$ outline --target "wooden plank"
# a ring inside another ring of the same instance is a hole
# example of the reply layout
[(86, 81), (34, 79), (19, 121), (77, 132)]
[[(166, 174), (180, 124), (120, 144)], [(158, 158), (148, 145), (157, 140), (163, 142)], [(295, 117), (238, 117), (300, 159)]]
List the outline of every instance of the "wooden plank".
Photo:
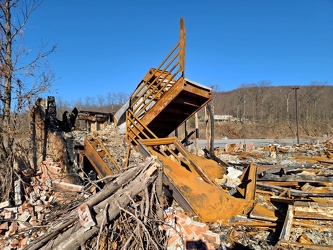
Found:
[[(293, 189), (289, 189), (290, 194), (291, 196), (300, 197), (333, 197), (333, 193), (322, 193), (306, 192), (298, 190)], [(257, 186), (262, 188), (279, 191), (284, 191), (287, 189), (279, 186), (264, 184), (266, 183), (257, 182)]]
[(282, 187), (295, 187), (299, 186), (299, 182), (291, 181), (280, 182), (276, 181), (262, 181), (260, 178), (259, 182), (264, 184), (277, 186)]
[(333, 215), (331, 214), (325, 213), (325, 211), (317, 211), (319, 212), (312, 211), (314, 212), (308, 211), (295, 211), (294, 213), (294, 217), (297, 218), (315, 219), (318, 220), (328, 220), (332, 221), (333, 219)]
[(293, 206), (289, 204), (288, 209), (285, 219), (283, 227), (281, 231), (281, 233), (279, 239), (282, 240), (289, 241), (290, 233), (292, 227), (293, 219)]
[(307, 182), (311, 183), (318, 182), (324, 182), (333, 183), (333, 177), (320, 176), (314, 175), (307, 175), (303, 174), (291, 175), (282, 175), (282, 176), (271, 174), (267, 174), (260, 178), (261, 181), (268, 181), (291, 182)]

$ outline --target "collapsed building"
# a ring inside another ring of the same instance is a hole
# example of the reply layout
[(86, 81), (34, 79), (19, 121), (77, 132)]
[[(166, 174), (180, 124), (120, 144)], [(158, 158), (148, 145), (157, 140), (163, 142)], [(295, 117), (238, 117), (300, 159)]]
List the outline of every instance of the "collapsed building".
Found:
[(213, 89), (185, 78), (185, 26), (181, 18), (180, 40), (158, 67), (149, 69), (128, 100), (114, 115), (87, 111), (72, 111), (74, 118), (86, 120), (86, 129), (81, 131), (56, 118), (56, 105), (53, 97), (38, 100), (32, 112), (31, 135), (32, 158), (29, 167), (22, 167), (18, 174), (19, 178), (15, 183), (15, 204), (4, 202), (0, 204), (0, 214), (2, 221), (0, 227), (0, 245), (2, 249), (220, 249), (237, 249), (244, 247), (251, 249), (331, 249), (333, 245), (332, 238), (332, 177), (333, 139), (325, 144), (288, 146), (272, 145), (259, 149), (248, 145), (230, 145), (204, 157), (190, 152), (184, 142), (174, 135), (174, 131), (210, 102)]

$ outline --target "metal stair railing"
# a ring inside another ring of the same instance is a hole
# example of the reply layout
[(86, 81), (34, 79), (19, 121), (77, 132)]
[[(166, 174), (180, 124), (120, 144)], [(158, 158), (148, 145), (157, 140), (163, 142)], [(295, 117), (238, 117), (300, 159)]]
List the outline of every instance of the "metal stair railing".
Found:
[[(168, 55), (162, 62), (157, 69), (151, 69), (147, 75), (150, 75), (149, 79), (143, 79), (142, 82), (133, 94), (130, 99), (130, 108), (134, 113), (138, 117), (142, 117), (148, 109), (152, 107), (162, 95), (172, 87), (174, 83), (182, 77), (184, 77), (185, 53), (185, 30), (184, 21), (185, 20), (181, 19), (180, 24), (181, 28), (180, 37), (179, 41)], [(153, 79), (151, 78), (156, 77)]]

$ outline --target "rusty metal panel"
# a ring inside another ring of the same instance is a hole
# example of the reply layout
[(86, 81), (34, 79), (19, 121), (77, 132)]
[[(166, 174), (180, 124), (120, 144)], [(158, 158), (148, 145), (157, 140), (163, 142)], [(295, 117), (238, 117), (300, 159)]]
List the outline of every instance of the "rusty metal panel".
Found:
[(278, 219), (278, 218), (275, 213), (275, 210), (271, 208), (268, 208), (259, 204), (255, 204), (257, 205), (254, 205), (253, 209), (250, 214), (249, 217), (255, 219), (266, 221), (276, 222)]
[[(196, 158), (191, 155), (184, 147), (180, 142), (178, 138), (174, 137), (169, 137), (171, 138), (152, 139), (142, 140), (141, 141), (144, 145), (148, 146), (165, 145), (164, 150), (168, 151), (172, 155), (172, 151), (169, 147), (170, 143), (171, 144), (182, 154), (182, 158), (187, 159), (185, 160), (189, 163), (187, 164), (185, 163), (192, 172), (193, 173), (197, 173), (204, 181), (213, 185), (217, 185), (212, 177), (205, 172), (205, 170), (201, 168), (197, 162)], [(174, 159), (175, 158), (177, 162), (181, 162), (183, 160), (176, 155), (174, 155)]]
[[(165, 184), (169, 186), (173, 193), (173, 196), (185, 211), (196, 214), (202, 220), (208, 222), (216, 221), (217, 220), (223, 223), (227, 221), (233, 216), (243, 213), (253, 206), (253, 200), (249, 200), (237, 198), (230, 195), (219, 186), (215, 184), (213, 178), (208, 174), (199, 166), (196, 158), (186, 151), (176, 137), (169, 138), (153, 139), (142, 140), (140, 141), (151, 153), (159, 158), (164, 164)], [(171, 145), (179, 151), (184, 159), (188, 162), (187, 169), (182, 164), (181, 159), (179, 159), (177, 155), (173, 155), (172, 154)], [(163, 151), (168, 151), (169, 154), (165, 155), (164, 154), (153, 149), (153, 147), (159, 145), (163, 145)], [(200, 162), (201, 164), (204, 160), (203, 158)], [(171, 154), (172, 157), (166, 156)]]
[(155, 104), (154, 106), (149, 109), (145, 115), (141, 118), (141, 122), (151, 130), (158, 137), (166, 137), (196, 112), (209, 102), (211, 99), (211, 89), (194, 82), (188, 80), (181, 77)]
[[(84, 152), (86, 156), (90, 162), (93, 166), (97, 173), (100, 178), (103, 178), (107, 176), (113, 175), (113, 173), (112, 171), (103, 160), (101, 157), (92, 145), (87, 138), (85, 138), (84, 143), (85, 147)], [(110, 181), (109, 179), (105, 179), (104, 182), (108, 183)]]
[(232, 216), (236, 216), (242, 213), (248, 202), (243, 199), (236, 198), (230, 195), (221, 188), (206, 182), (197, 177), (197, 176), (180, 165), (180, 164), (173, 161), (167, 157), (159, 155), (159, 159), (164, 162), (164, 173), (168, 180), (168, 183), (171, 183), (173, 187), (174, 197), (181, 206), (189, 212), (194, 212), (202, 221), (209, 222), (219, 221), (223, 223), (227, 222)]

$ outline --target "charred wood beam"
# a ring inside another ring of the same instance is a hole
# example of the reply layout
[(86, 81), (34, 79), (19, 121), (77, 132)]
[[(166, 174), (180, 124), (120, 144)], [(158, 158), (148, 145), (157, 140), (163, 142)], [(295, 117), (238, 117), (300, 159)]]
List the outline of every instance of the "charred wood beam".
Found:
[(219, 158), (216, 156), (215, 156), (214, 152), (210, 151), (208, 151), (205, 147), (203, 150), (205, 154), (205, 157), (211, 159), (215, 161), (219, 164), (226, 167), (229, 167), (229, 164), (223, 161)]
[(301, 174), (293, 175), (285, 175), (283, 169), (281, 169), (276, 175), (274, 174), (266, 174), (258, 179), (261, 181), (277, 181), (284, 182), (288, 181), (305, 182), (312, 182), (310, 183), (319, 182), (325, 182), (332, 183), (333, 181), (333, 177), (322, 176), (310, 175)]
[(154, 164), (149, 166), (143, 171), (141, 171), (139, 175), (127, 185), (123, 188), (117, 190), (115, 194), (103, 201), (93, 208), (96, 213), (97, 213), (96, 218), (97, 225), (88, 230), (85, 228), (81, 227), (77, 230), (76, 230), (78, 222), (72, 227), (68, 229), (60, 235), (55, 239), (51, 241), (41, 249), (76, 249), (80, 246), (91, 237), (96, 234), (99, 230), (99, 226), (101, 225), (105, 215), (103, 210), (106, 204), (109, 204), (107, 211), (108, 219), (111, 220), (115, 218), (119, 214), (121, 210), (119, 207), (126, 207), (130, 203), (132, 199), (142, 191), (156, 180), (157, 176), (155, 173), (157, 168)]
[[(141, 163), (136, 167), (132, 168), (125, 172), (117, 178), (112, 182), (107, 184), (101, 191), (87, 199), (84, 203), (91, 207), (94, 206), (111, 195), (116, 191), (127, 183), (132, 180), (147, 166), (151, 164), (152, 158), (147, 157), (145, 161)], [(53, 238), (58, 235), (61, 231), (68, 227), (77, 221), (77, 211), (73, 210), (67, 217), (68, 221), (64, 223), (60, 224), (56, 226), (49, 232), (41, 237), (36, 241), (29, 245), (26, 249), (29, 250), (34, 250), (38, 249), (43, 246)]]
[(185, 145), (183, 146), (188, 146), (192, 144), (194, 142), (189, 142), (188, 139), (189, 138), (197, 131), (194, 130), (190, 132), (187, 136), (187, 137), (184, 138), (181, 142), (181, 144)]
[(259, 187), (265, 189), (276, 191), (278, 192), (285, 191), (289, 192), (291, 196), (298, 197), (333, 197), (333, 193), (319, 193), (302, 191), (294, 189), (286, 188), (273, 185), (266, 184), (259, 182), (257, 182), (257, 187)]
[(279, 173), (281, 169), (285, 172), (284, 173), (288, 172), (288, 171), (300, 169), (300, 170), (307, 169), (315, 169), (315, 164), (311, 163), (312, 164), (306, 164), (296, 165), (290, 166), (280, 165), (264, 166), (258, 165), (258, 175), (260, 175), (264, 176), (266, 174), (274, 174)]

